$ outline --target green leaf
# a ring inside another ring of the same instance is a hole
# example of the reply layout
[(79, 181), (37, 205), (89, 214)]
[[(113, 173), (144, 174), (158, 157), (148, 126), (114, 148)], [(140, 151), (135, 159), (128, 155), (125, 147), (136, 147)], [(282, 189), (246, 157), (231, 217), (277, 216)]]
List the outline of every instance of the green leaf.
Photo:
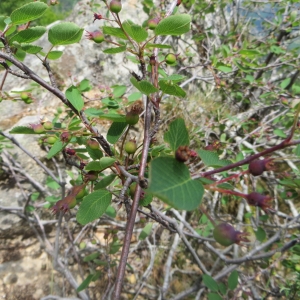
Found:
[(230, 66), (228, 66), (222, 63), (218, 63), (216, 66), (217, 69), (221, 71), (226, 73), (231, 72), (232, 72), (232, 67)]
[(130, 102), (128, 103), (133, 102), (142, 98), (142, 93), (140, 92), (135, 92), (131, 94), (128, 96), (128, 102)]
[(38, 26), (34, 27), (33, 27), (20, 31), (16, 34), (10, 39), (10, 43), (16, 42), (21, 43), (30, 43), (34, 41), (39, 39), (46, 31), (46, 27)]
[(53, 157), (61, 151), (66, 145), (67, 144), (64, 144), (61, 140), (57, 140), (53, 145), (47, 155), (47, 159), (49, 159)]
[(104, 53), (109, 54), (115, 54), (120, 53), (126, 51), (126, 46), (122, 46), (120, 47), (110, 48), (103, 50)]
[(190, 29), (191, 16), (188, 14), (180, 14), (176, 15), (173, 15), (166, 18), (160, 21), (154, 31), (156, 36), (157, 35), (180, 35), (185, 33), (189, 31)]
[(214, 152), (200, 149), (202, 150), (198, 150), (197, 152), (205, 165), (215, 167), (221, 167), (226, 166), (232, 163), (231, 161), (227, 160), (220, 160), (218, 154)]
[(124, 95), (127, 89), (128, 88), (124, 85), (117, 85), (112, 87), (113, 89), (113, 93), (114, 97), (118, 98)]
[(259, 55), (261, 53), (257, 50), (249, 49), (245, 50), (240, 50), (239, 53), (240, 54), (243, 56), (253, 58), (251, 57), (255, 57)]
[(65, 93), (66, 97), (75, 108), (79, 111), (81, 111), (84, 106), (84, 101), (79, 90), (74, 86), (73, 85), (67, 89)]
[(104, 115), (100, 115), (100, 118), (103, 119), (107, 119), (114, 122), (121, 122), (121, 123), (125, 122), (125, 115), (121, 115), (116, 113), (107, 113)]
[(83, 201), (82, 201), (77, 214), (76, 217), (77, 220), (80, 224), (85, 225), (99, 218), (106, 210), (111, 202), (112, 196), (112, 195), (109, 191), (103, 190), (97, 190), (83, 198)]
[(158, 89), (153, 86), (150, 82), (146, 81), (138, 81), (133, 77), (131, 77), (130, 81), (138, 90), (144, 94), (148, 95), (152, 93), (154, 93), (158, 91)]
[(103, 157), (99, 160), (101, 161), (93, 161), (88, 164), (85, 168), (85, 170), (90, 171), (90, 170), (97, 171), (101, 171), (113, 165), (116, 160), (116, 159), (109, 157)]
[(287, 137), (285, 133), (282, 129), (276, 129), (272, 132), (279, 137), (286, 138)]
[(284, 89), (290, 84), (291, 80), (291, 78), (287, 78), (281, 82), (280, 86), (283, 90)]
[(281, 54), (285, 54), (286, 52), (285, 50), (280, 47), (273, 45), (270, 47), (271, 52), (272, 52), (278, 55)]
[(84, 110), (85, 114), (90, 117), (98, 117), (102, 115), (104, 115), (104, 113), (102, 109), (98, 109), (93, 107), (91, 108), (87, 108), (89, 109)]
[(9, 133), (14, 134), (36, 134), (32, 128), (25, 126), (18, 126), (11, 129)]
[(208, 293), (208, 300), (223, 300), (223, 299), (219, 294), (215, 293)]
[(107, 133), (107, 141), (112, 144), (115, 144), (119, 139), (123, 133), (128, 124), (125, 122), (113, 122), (110, 127)]
[(218, 283), (210, 276), (205, 274), (201, 276), (203, 277), (202, 278), (204, 283), (210, 290), (215, 292), (219, 290)]
[(179, 82), (185, 79), (187, 77), (182, 75), (176, 74), (172, 74), (172, 75), (165, 77), (164, 77), (158, 80), (169, 80), (175, 82)]
[(109, 205), (105, 212), (105, 215), (106, 213), (109, 217), (114, 218), (116, 217), (116, 212), (115, 208), (110, 205)]
[(40, 52), (43, 48), (38, 46), (25, 43), (22, 43), (21, 45), (21, 49), (27, 53), (31, 54), (35, 54)]
[(300, 156), (300, 145), (299, 143), (295, 149), (295, 154), (296, 156)]
[(62, 56), (63, 52), (61, 51), (51, 51), (50, 53), (49, 51), (47, 58), (51, 60), (55, 60), (60, 58)]
[(165, 132), (164, 136), (164, 140), (168, 143), (169, 143), (171, 149), (175, 152), (178, 148), (180, 146), (188, 146), (190, 142), (189, 139), (189, 135), (183, 119), (179, 118), (171, 122), (169, 127), (169, 131)]
[(108, 35), (117, 37), (123, 39), (127, 40), (128, 39), (126, 35), (123, 31), (122, 29), (113, 27), (105, 26), (102, 27), (103, 33)]
[(125, 20), (122, 25), (124, 30), (131, 38), (137, 42), (141, 42), (147, 39), (148, 35), (148, 33), (144, 28), (140, 26), (135, 24), (128, 20)]
[(34, 20), (40, 17), (45, 13), (48, 8), (48, 5), (42, 2), (31, 2), (13, 11), (10, 17), (12, 21), (15, 25), (29, 22), (30, 21)]
[(58, 24), (51, 27), (48, 33), (48, 39), (51, 44), (55, 46), (58, 45), (66, 45), (76, 43), (80, 41), (83, 31), (84, 30), (75, 24), (70, 22), (63, 22)]
[(176, 96), (180, 97), (184, 97), (186, 96), (186, 92), (180, 87), (172, 82), (166, 81), (164, 80), (160, 80), (159, 83), (160, 88), (163, 92), (167, 94)]
[(146, 206), (148, 205), (152, 202), (153, 198), (152, 194), (148, 193), (147, 192), (146, 190), (145, 193), (144, 198), (140, 199), (139, 201), (139, 205), (142, 206)]
[(170, 45), (158, 44), (147, 43), (146, 48), (152, 48), (167, 49), (171, 49), (172, 47)]
[(97, 160), (103, 157), (103, 154), (101, 150), (97, 149), (92, 149), (88, 146), (86, 146), (87, 151), (90, 156), (93, 160)]
[(150, 164), (150, 169), (149, 173), (150, 185), (147, 191), (168, 204), (178, 209), (188, 210), (192, 210), (196, 208), (200, 205), (204, 191), (202, 184), (198, 181), (192, 180), (190, 177), (189, 169), (184, 163), (180, 162), (173, 158), (169, 157), (157, 157)]
[(154, 223), (149, 222), (151, 223), (149, 223), (144, 227), (139, 236), (139, 240), (145, 240), (145, 238), (149, 236), (151, 232), (153, 224)]
[(91, 88), (90, 83), (88, 79), (83, 79), (80, 83), (78, 87), (78, 88), (80, 91), (81, 92), (85, 92), (91, 90)]
[(86, 262), (92, 261), (98, 258), (99, 258), (100, 254), (99, 252), (94, 252), (84, 257), (83, 261)]
[(88, 288), (89, 285), (92, 281), (94, 275), (92, 274), (91, 274), (87, 276), (84, 281), (80, 284), (76, 290), (78, 292), (79, 292), (87, 288)]
[(115, 174), (111, 174), (109, 175), (104, 177), (100, 182), (95, 185), (94, 190), (103, 189), (110, 185), (114, 180), (116, 177), (116, 175)]
[(256, 232), (255, 230), (254, 232), (258, 241), (262, 242), (264, 241), (266, 237), (266, 233), (264, 229), (260, 227), (258, 227)]
[(228, 286), (230, 290), (234, 290), (237, 287), (238, 283), (238, 278), (239, 276), (237, 271), (235, 269), (230, 275), (228, 279)]
[(25, 59), (26, 53), (27, 52), (25, 52), (20, 49), (19, 48), (15, 54), (15, 57), (21, 61), (23, 61)]

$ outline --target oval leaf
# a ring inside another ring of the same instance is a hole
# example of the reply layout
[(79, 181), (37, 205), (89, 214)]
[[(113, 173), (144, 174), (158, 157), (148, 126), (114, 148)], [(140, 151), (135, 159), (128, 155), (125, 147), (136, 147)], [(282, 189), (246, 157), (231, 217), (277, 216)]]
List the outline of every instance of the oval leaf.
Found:
[(132, 23), (132, 22), (128, 20), (122, 23), (123, 27), (123, 28), (126, 33), (134, 40), (137, 42), (141, 42), (147, 39), (148, 35), (147, 31), (142, 27), (138, 25)]
[(68, 88), (65, 93), (66, 97), (71, 103), (78, 111), (82, 110), (82, 109), (84, 106), (84, 101), (79, 90), (74, 86), (72, 86)]
[(125, 122), (113, 122), (110, 127), (107, 133), (107, 141), (112, 144), (115, 144), (119, 139), (123, 133), (128, 124)]
[(111, 203), (112, 195), (109, 191), (103, 190), (97, 190), (92, 193), (86, 196), (83, 200), (80, 206), (77, 214), (76, 217), (77, 220), (80, 224), (85, 225), (95, 220), (101, 216), (103, 214), (104, 214), (110, 203)]
[(159, 22), (159, 23), (155, 29), (155, 31), (154, 31), (156, 35), (180, 35), (185, 33), (189, 31), (190, 29), (191, 16), (188, 14), (181, 14), (179, 15), (173, 15), (166, 18)]
[(228, 279), (228, 286), (230, 290), (234, 290), (237, 287), (238, 283), (238, 273), (235, 269), (230, 275)]
[(25, 126), (18, 126), (13, 128), (11, 128), (13, 129), (9, 131), (9, 133), (14, 134), (36, 134), (32, 128)]
[(167, 81), (163, 80), (162, 79), (159, 83), (160, 88), (163, 92), (167, 94), (176, 96), (180, 97), (184, 97), (186, 96), (186, 92), (180, 87), (172, 82)]
[(103, 50), (104, 53), (109, 54), (115, 54), (123, 52), (126, 50), (126, 46), (122, 46), (120, 47), (110, 48)]
[(109, 157), (103, 157), (99, 160), (101, 161), (93, 161), (88, 164), (85, 168), (85, 170), (90, 171), (90, 170), (97, 171), (101, 171), (111, 166), (116, 160), (116, 159)]
[(53, 51), (49, 52), (47, 56), (49, 58), (47, 59), (54, 60), (58, 59), (62, 56), (63, 52), (61, 51)]
[(183, 119), (179, 118), (170, 123), (169, 130), (164, 135), (164, 140), (168, 143), (169, 143), (171, 149), (175, 152), (178, 148), (180, 146), (188, 146), (190, 142), (188, 132)]
[(102, 27), (103, 33), (108, 35), (117, 37), (123, 39), (127, 40), (128, 39), (126, 35), (123, 31), (122, 29), (113, 27), (105, 26)]
[(66, 145), (67, 144), (64, 144), (61, 140), (57, 140), (53, 145), (47, 155), (47, 159), (49, 159), (53, 157), (61, 151)]
[(204, 274), (202, 277), (204, 284), (212, 291), (216, 291), (214, 292), (218, 291), (219, 287), (218, 289), (218, 285), (217, 283), (211, 276)]
[(48, 5), (42, 2), (31, 2), (13, 11), (10, 17), (12, 21), (15, 25), (29, 22), (30, 21), (34, 20), (42, 16), (48, 8)]
[(19, 43), (30, 43), (38, 39), (46, 32), (46, 28), (42, 26), (35, 26), (37, 27), (32, 27), (21, 31), (16, 34), (10, 39), (10, 43), (15, 42), (15, 41)]
[(180, 162), (173, 158), (167, 157), (158, 157), (151, 162), (150, 167), (150, 185), (147, 191), (148, 191), (170, 205), (178, 209), (188, 210), (192, 210), (196, 208), (200, 205), (204, 191), (202, 184), (198, 181), (192, 180), (190, 177), (189, 169), (184, 163)]
[(80, 41), (83, 31), (84, 30), (75, 24), (70, 22), (62, 22), (62, 23), (55, 25), (49, 30), (48, 37), (49, 42), (54, 45), (63, 45), (72, 44)]

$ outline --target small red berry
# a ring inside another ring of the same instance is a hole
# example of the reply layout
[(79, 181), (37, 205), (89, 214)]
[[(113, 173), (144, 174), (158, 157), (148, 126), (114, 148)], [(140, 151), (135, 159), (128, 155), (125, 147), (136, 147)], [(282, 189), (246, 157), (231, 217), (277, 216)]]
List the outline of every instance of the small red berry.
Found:
[(249, 240), (245, 237), (249, 234), (247, 233), (243, 233), (235, 230), (233, 226), (227, 223), (221, 223), (217, 225), (216, 225), (213, 231), (213, 235), (216, 241), (220, 244), (224, 246), (229, 246), (233, 244), (238, 244), (241, 242), (249, 242)]
[(90, 181), (95, 181), (99, 178), (98, 177), (99, 172), (94, 171), (90, 171), (84, 175), (84, 180), (85, 182)]
[(66, 148), (65, 149), (66, 154), (71, 155), (69, 156), (73, 156), (77, 153), (76, 152), (74, 149)]
[(64, 132), (60, 135), (60, 140), (64, 143), (68, 143), (70, 141), (71, 137), (71, 134), (70, 136), (69, 132), (66, 131)]
[(103, 18), (101, 14), (94, 13), (94, 21), (92, 22), (95, 22), (95, 20), (101, 20)]
[(252, 192), (245, 197), (249, 205), (254, 206), (260, 207), (263, 211), (268, 212), (268, 210), (272, 210), (270, 206), (270, 201), (271, 203), (273, 199), (269, 196), (263, 195), (259, 193), (255, 192)]
[(249, 163), (249, 168), (248, 166), (249, 173), (253, 175), (254, 176), (258, 176), (262, 175), (264, 171), (268, 171), (273, 169), (274, 165), (273, 160), (272, 158), (267, 158), (262, 160), (258, 159), (254, 160)]

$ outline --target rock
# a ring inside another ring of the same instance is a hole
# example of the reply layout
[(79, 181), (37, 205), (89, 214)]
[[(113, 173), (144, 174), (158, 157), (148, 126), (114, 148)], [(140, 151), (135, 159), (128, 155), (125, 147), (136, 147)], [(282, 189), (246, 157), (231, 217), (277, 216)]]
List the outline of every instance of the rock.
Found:
[(10, 273), (8, 274), (4, 277), (3, 282), (5, 284), (13, 284), (17, 282), (18, 280), (18, 276), (14, 273)]

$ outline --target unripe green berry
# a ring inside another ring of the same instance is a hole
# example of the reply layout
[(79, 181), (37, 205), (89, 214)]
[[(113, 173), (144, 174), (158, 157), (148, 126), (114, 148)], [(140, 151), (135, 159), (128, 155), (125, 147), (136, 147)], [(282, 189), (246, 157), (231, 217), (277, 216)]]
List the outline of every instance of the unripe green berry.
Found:
[(70, 209), (74, 208), (77, 204), (77, 201), (75, 196), (74, 198), (73, 196), (72, 201), (69, 202), (69, 209)]
[(95, 42), (96, 43), (102, 43), (104, 40), (105, 39), (103, 33), (101, 31), (97, 30), (93, 32), (88, 32), (87, 30), (87, 33), (86, 37), (91, 40)]
[(45, 142), (52, 145), (53, 144), (58, 140), (58, 138), (54, 136), (49, 136), (51, 137), (46, 138)]
[(22, 92), (20, 95), (21, 99), (24, 101), (29, 99), (29, 96), (27, 92)]
[(43, 126), (45, 130), (50, 130), (54, 127), (53, 126), (52, 122), (48, 121), (47, 120), (44, 124), (43, 122)]
[(152, 18), (154, 19), (150, 19), (148, 22), (148, 26), (150, 30), (154, 30), (157, 26), (160, 20), (157, 18)]
[(87, 194), (86, 189), (84, 186), (78, 193), (77, 192), (76, 199), (79, 200), (80, 198), (80, 200)]
[(170, 65), (174, 64), (176, 61), (176, 55), (171, 53), (170, 53), (166, 55), (165, 58), (165, 62)]
[(44, 128), (42, 124), (31, 124), (31, 127), (35, 133), (40, 134), (44, 133), (45, 132)]
[(98, 150), (99, 148), (99, 143), (96, 141), (91, 139), (87, 141), (87, 144), (90, 148), (94, 150)]
[(81, 242), (79, 245), (79, 249), (82, 250), (86, 248), (86, 243), (85, 242)]
[(110, 3), (109, 7), (110, 11), (114, 13), (118, 13), (122, 10), (122, 6), (121, 2), (116, 0), (112, 0)]
[(137, 148), (136, 142), (134, 141), (130, 141), (126, 142), (124, 146), (124, 150), (125, 150), (127, 154), (134, 154)]
[(130, 186), (129, 191), (129, 195), (130, 193), (131, 198), (133, 198), (136, 190), (137, 183), (135, 182), (133, 182)]
[(125, 119), (127, 124), (130, 125), (134, 125), (138, 123), (139, 119), (139, 114), (134, 113), (133, 111), (130, 111), (126, 114)]

